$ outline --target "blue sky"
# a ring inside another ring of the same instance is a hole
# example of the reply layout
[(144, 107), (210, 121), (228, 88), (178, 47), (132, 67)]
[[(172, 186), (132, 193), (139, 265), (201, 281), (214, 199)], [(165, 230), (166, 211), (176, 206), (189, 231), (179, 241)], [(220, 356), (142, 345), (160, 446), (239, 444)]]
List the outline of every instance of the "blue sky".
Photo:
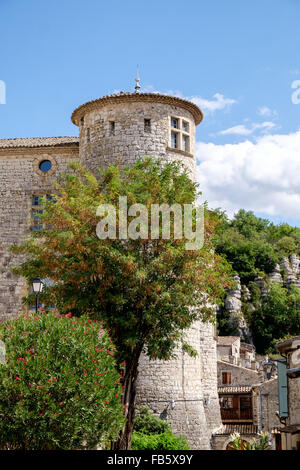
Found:
[(212, 207), (221, 206), (232, 215), (240, 206), (278, 222), (285, 220), (300, 226), (300, 105), (292, 103), (293, 83), (300, 88), (300, 35), (299, 30), (300, 4), (299, 0), (185, 0), (120, 1), (83, 0), (0, 0), (0, 50), (1, 54), (0, 79), (6, 83), (6, 104), (0, 104), (0, 138), (63, 135), (77, 135), (77, 128), (69, 121), (73, 109), (84, 102), (118, 90), (133, 91), (136, 65), (140, 68), (141, 84), (144, 90), (175, 94), (192, 100), (204, 110), (204, 121), (197, 129), (199, 179), (204, 197)]

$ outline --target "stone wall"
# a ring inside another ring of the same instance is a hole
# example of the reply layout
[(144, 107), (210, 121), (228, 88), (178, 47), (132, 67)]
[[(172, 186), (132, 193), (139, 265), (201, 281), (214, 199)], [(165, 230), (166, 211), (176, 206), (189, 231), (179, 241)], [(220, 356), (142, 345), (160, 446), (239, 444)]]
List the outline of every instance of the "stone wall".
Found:
[[(96, 171), (99, 166), (105, 167), (111, 164), (131, 165), (139, 158), (150, 156), (168, 161), (181, 161), (188, 170), (190, 175), (195, 179), (196, 168), (195, 149), (195, 125), (193, 117), (190, 112), (179, 107), (156, 103), (142, 102), (125, 104), (116, 102), (89, 112), (85, 113), (83, 123), (80, 127), (80, 161), (92, 171)], [(190, 139), (190, 147), (189, 152), (185, 152), (171, 148), (170, 135), (170, 120), (171, 116), (183, 118), (189, 123)], [(144, 128), (144, 118), (151, 119), (151, 131), (147, 132)], [(110, 124), (114, 121), (114, 135), (111, 135)]]
[(266, 431), (271, 432), (272, 428), (276, 428), (280, 427), (280, 422), (276, 414), (278, 410), (278, 384), (277, 377), (256, 385), (253, 389), (253, 393), (256, 398), (256, 416), (257, 414), (256, 422), (259, 431)]
[(204, 408), (208, 428), (211, 434), (212, 433), (221, 426), (221, 420), (219, 402), (219, 398), (217, 388), (217, 352), (216, 343), (217, 339), (216, 334), (216, 327), (214, 324), (206, 323), (200, 323), (200, 349), (199, 353), (202, 359), (202, 384), (203, 396), (206, 404)]
[[(0, 320), (17, 315), (22, 307), (21, 299), (27, 292), (27, 286), (24, 280), (11, 274), (10, 266), (16, 264), (21, 259), (10, 253), (9, 248), (13, 243), (18, 243), (28, 235), (31, 224), (32, 206), (32, 195), (43, 195), (53, 192), (55, 179), (62, 173), (67, 171), (67, 164), (78, 159), (78, 144), (74, 143), (64, 149), (48, 148), (4, 148), (0, 148), (0, 277)], [(53, 172), (44, 175), (38, 169), (39, 162), (49, 158), (53, 163)]]
[(218, 360), (217, 364), (218, 376), (218, 385), (222, 387), (222, 372), (231, 372), (231, 384), (229, 385), (236, 386), (250, 386), (254, 384), (259, 382), (262, 378), (261, 373), (256, 370), (254, 370), (235, 365), (228, 362)]
[[(176, 435), (182, 434), (186, 436), (192, 449), (211, 449), (211, 433), (221, 426), (219, 402), (216, 384), (216, 347), (213, 332), (213, 325), (196, 322), (187, 333), (185, 340), (199, 353), (197, 357), (193, 358), (182, 352), (180, 348), (176, 351), (177, 359), (173, 359), (167, 362), (155, 360), (151, 361), (144, 355), (141, 360), (139, 370), (139, 375), (137, 387), (137, 406), (145, 405), (156, 415), (168, 421)], [(172, 402), (175, 406), (172, 410)]]

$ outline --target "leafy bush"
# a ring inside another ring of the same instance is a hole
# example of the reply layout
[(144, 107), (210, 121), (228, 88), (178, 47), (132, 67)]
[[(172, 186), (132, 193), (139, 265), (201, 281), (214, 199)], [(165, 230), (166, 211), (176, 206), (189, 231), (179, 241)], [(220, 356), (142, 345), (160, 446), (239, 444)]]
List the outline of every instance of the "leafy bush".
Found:
[(166, 432), (159, 434), (144, 434), (139, 432), (133, 431), (131, 450), (190, 450), (186, 439), (184, 436), (177, 437), (170, 432)]
[(147, 407), (141, 407), (138, 412), (135, 418), (134, 426), (134, 430), (139, 433), (148, 434), (161, 434), (167, 432), (171, 432), (171, 427), (166, 421), (159, 418), (155, 416), (151, 413)]
[(149, 411), (147, 407), (141, 407), (135, 419), (133, 436), (132, 439), (132, 450), (190, 450), (186, 439), (184, 436), (176, 437), (172, 432), (170, 425), (165, 421), (155, 416)]
[(92, 322), (86, 314), (79, 319), (71, 318), (71, 314), (61, 315), (51, 312), (24, 315), (0, 325), (0, 338), (6, 345), (6, 363), (0, 366), (0, 448), (37, 450), (46, 449), (69, 449), (80, 448), (84, 443), (88, 449), (107, 439), (114, 438), (122, 427), (124, 422), (121, 396), (120, 377), (115, 368), (114, 351), (111, 341), (98, 322)]

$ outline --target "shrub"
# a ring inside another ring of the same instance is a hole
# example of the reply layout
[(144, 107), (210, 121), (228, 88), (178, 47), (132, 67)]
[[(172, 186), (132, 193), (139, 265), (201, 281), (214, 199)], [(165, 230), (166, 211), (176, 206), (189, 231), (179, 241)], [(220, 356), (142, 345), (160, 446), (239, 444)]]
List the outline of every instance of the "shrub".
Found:
[(134, 450), (190, 450), (186, 439), (184, 436), (177, 437), (171, 432), (166, 432), (159, 434), (146, 434), (134, 431), (133, 433), (131, 449)]
[(166, 421), (159, 418), (155, 416), (151, 413), (147, 407), (141, 407), (138, 412), (135, 419), (134, 426), (134, 431), (145, 434), (160, 434), (166, 432), (171, 432), (171, 427)]
[(141, 407), (139, 410), (134, 423), (134, 429), (131, 450), (190, 450), (186, 439), (184, 436), (176, 437), (172, 432), (170, 425), (165, 421), (155, 416), (149, 411), (147, 407)]
[(92, 322), (87, 315), (80, 318), (72, 318), (70, 314), (62, 315), (52, 311), (35, 314), (22, 315), (0, 325), (0, 338), (6, 345), (6, 363), (0, 366), (0, 448), (37, 450), (50, 449), (70, 449), (79, 448), (85, 443), (85, 448), (91, 448), (99, 443), (117, 436), (124, 422), (121, 398), (120, 376), (115, 369), (114, 348), (108, 336), (103, 330), (98, 322)]

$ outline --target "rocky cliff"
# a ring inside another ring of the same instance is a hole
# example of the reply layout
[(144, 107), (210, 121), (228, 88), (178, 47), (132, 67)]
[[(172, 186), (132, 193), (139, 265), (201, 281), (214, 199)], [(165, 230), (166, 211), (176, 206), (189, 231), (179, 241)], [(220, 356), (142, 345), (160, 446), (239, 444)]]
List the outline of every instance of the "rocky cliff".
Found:
[[(255, 309), (253, 302), (253, 294), (251, 294), (249, 287), (241, 284), (240, 277), (236, 274), (233, 278), (235, 282), (235, 287), (227, 292), (228, 294), (225, 300), (223, 309), (229, 314), (229, 319), (232, 326), (238, 335), (248, 340), (248, 342), (252, 343), (252, 336), (251, 331), (245, 319), (244, 313), (246, 307), (249, 309)], [(293, 254), (288, 257), (283, 257), (280, 261), (280, 263), (275, 266), (274, 271), (264, 277), (260, 276), (255, 278), (254, 283), (258, 288), (260, 292), (260, 300), (262, 301), (268, 293), (269, 285), (270, 282), (275, 282), (284, 287), (288, 288), (293, 285), (300, 289), (300, 258), (297, 254)]]

